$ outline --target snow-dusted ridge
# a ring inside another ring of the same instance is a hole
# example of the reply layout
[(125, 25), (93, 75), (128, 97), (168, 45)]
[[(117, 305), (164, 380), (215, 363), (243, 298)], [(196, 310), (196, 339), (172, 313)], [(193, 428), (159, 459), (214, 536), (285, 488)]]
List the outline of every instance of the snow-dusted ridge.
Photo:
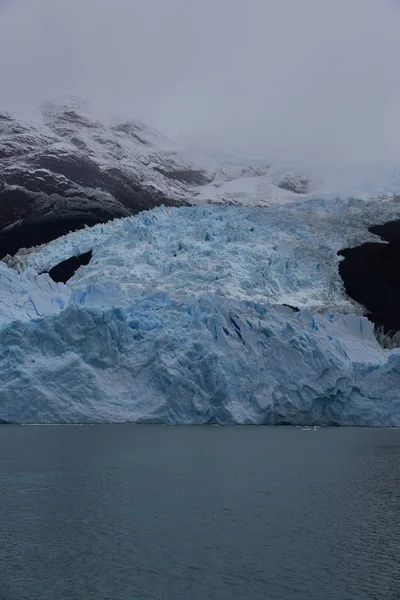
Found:
[[(351, 313), (358, 309), (346, 296), (337, 271), (337, 249), (376, 238), (367, 232), (366, 226), (400, 217), (400, 205), (396, 200), (376, 201), (325, 199), (265, 208), (205, 207), (162, 208), (71, 234), (39, 248), (17, 255), (13, 262), (22, 272), (0, 265), (0, 420), (20, 422), (99, 422), (144, 421), (174, 423), (268, 423), (400, 426), (400, 349), (383, 350), (375, 339), (372, 325), (365, 317)], [(69, 256), (93, 250), (91, 264), (80, 268), (67, 285), (55, 285), (46, 275), (36, 276)], [(302, 308), (296, 314), (284, 303)]]

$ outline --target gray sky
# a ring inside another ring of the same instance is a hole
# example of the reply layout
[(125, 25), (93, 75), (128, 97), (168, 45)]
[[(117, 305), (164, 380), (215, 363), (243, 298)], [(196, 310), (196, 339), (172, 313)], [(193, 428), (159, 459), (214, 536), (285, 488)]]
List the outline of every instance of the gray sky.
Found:
[(0, 105), (28, 110), (46, 99), (68, 94), (76, 94), (94, 103), (96, 110), (142, 118), (169, 133), (181, 134), (197, 143), (236, 148), (246, 153), (331, 160), (343, 160), (400, 158), (400, 5), (394, 0), (0, 0)]

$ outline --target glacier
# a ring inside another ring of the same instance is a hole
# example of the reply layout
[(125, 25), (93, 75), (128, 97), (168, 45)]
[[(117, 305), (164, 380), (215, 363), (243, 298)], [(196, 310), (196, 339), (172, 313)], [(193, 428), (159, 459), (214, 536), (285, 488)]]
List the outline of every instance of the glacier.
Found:
[[(24, 423), (155, 422), (173, 424), (265, 424), (373, 426), (400, 426), (400, 349), (384, 350), (375, 338), (372, 324), (346, 295), (338, 273), (339, 248), (377, 239), (365, 229), (368, 225), (400, 217), (400, 206), (396, 199), (375, 201), (323, 199), (263, 208), (206, 206), (156, 209), (70, 234), (40, 247), (20, 252), (6, 264), (0, 262), (0, 421)], [(54, 283), (47, 274), (41, 274), (66, 258), (92, 250), (92, 262), (80, 268), (66, 285)]]
[(89, 265), (78, 270), (68, 285), (74, 289), (94, 283), (113, 281), (124, 288), (138, 291), (167, 292), (174, 296), (208, 294), (243, 300), (269, 301), (313, 310), (329, 310), (348, 313), (357, 310), (354, 303), (346, 295), (337, 269), (341, 258), (336, 254), (341, 248), (381, 239), (367, 231), (369, 225), (400, 218), (400, 205), (397, 200), (375, 201), (323, 199), (298, 202), (289, 205), (258, 208), (209, 206), (170, 208), (162, 207), (141, 213), (133, 218), (118, 219), (110, 223), (75, 232), (40, 247), (20, 252), (9, 260), (9, 264), (21, 270), (31, 267), (38, 272), (48, 271), (63, 260), (92, 250), (93, 255)]

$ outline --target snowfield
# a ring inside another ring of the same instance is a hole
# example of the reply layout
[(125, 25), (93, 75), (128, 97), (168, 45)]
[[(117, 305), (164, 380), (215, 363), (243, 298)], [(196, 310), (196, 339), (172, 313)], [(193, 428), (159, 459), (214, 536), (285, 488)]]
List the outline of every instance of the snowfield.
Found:
[[(9, 264), (0, 263), (0, 420), (25, 423), (134, 422), (159, 422), (177, 424), (214, 423), (268, 423), (400, 426), (400, 349), (383, 350), (375, 339), (372, 325), (361, 313), (361, 308), (347, 298), (338, 273), (338, 249), (377, 238), (367, 232), (367, 226), (400, 217), (400, 205), (396, 199), (367, 201), (326, 198), (263, 208), (235, 207), (204, 207), (160, 208), (67, 235), (44, 246), (19, 253)], [(53, 283), (47, 274), (37, 275), (69, 257), (93, 250), (91, 264), (80, 268), (66, 285)], [(296, 313), (285, 304), (301, 309)]]

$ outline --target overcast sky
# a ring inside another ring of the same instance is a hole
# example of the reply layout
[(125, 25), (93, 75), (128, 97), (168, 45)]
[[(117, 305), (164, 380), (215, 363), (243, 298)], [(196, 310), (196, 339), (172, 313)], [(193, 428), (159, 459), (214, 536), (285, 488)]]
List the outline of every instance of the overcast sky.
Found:
[(0, 104), (7, 107), (30, 109), (46, 99), (73, 93), (95, 103), (96, 110), (142, 118), (167, 132), (178, 134), (202, 144), (238, 148), (247, 153), (331, 160), (340, 160), (400, 158), (400, 6), (396, 0), (0, 0)]

